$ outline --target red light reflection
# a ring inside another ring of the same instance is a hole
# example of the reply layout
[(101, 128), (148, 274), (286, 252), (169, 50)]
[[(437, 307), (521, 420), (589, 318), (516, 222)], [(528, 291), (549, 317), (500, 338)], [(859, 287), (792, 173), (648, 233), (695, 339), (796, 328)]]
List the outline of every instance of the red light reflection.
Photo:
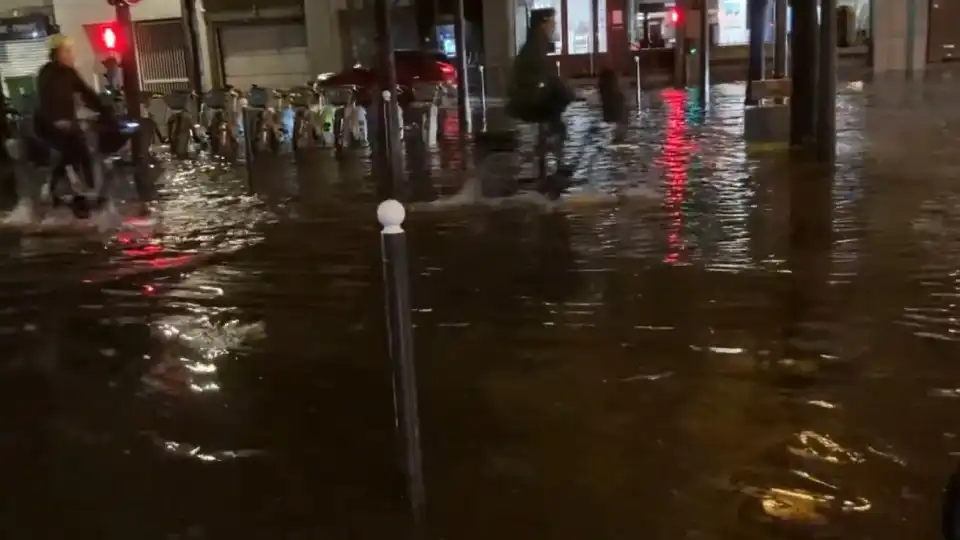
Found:
[(660, 166), (666, 169), (668, 185), (665, 203), (666, 210), (671, 217), (667, 239), (667, 255), (664, 262), (671, 264), (679, 262), (685, 250), (683, 236), (683, 203), (685, 198), (688, 166), (693, 146), (687, 136), (687, 126), (685, 112), (685, 91), (670, 89), (663, 91), (662, 95), (667, 108), (666, 138), (663, 153), (659, 158)]

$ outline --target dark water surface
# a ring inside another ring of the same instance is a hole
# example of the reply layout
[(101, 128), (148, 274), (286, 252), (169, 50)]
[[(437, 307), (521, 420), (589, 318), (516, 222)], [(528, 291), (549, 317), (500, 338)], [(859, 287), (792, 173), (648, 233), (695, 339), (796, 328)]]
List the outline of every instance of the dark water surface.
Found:
[[(822, 170), (772, 157), (748, 158), (741, 140), (743, 87), (719, 87), (706, 119), (680, 91), (658, 93), (637, 123), (634, 146), (613, 155), (611, 166), (658, 196), (615, 205), (568, 204), (553, 213), (518, 207), (411, 212), (408, 220), (430, 538), (578, 540), (653, 538), (724, 540), (827, 538), (886, 540), (936, 538), (940, 489), (960, 447), (960, 367), (957, 350), (960, 285), (960, 110), (955, 106), (960, 84), (938, 79), (909, 84), (849, 85), (841, 94), (839, 166), (831, 181)], [(213, 165), (172, 164), (158, 205), (164, 229), (150, 239), (127, 235), (100, 240), (1, 235), (0, 307), (1, 537), (13, 539), (401, 539), (409, 537), (394, 433), (390, 362), (386, 353), (375, 187), (362, 163), (338, 165), (318, 152), (298, 164), (263, 164), (254, 173), (260, 195), (247, 197), (244, 176)], [(455, 147), (441, 157), (409, 159), (410, 169), (447, 167), (446, 172), (414, 173), (410, 193), (421, 199), (457, 190)], [(574, 113), (572, 122), (582, 132), (590, 113)]]

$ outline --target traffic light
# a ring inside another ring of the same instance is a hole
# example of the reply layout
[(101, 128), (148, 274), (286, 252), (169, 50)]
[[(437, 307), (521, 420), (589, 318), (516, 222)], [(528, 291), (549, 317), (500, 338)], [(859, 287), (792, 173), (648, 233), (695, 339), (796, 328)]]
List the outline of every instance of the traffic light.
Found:
[(670, 19), (673, 24), (676, 25), (679, 21), (679, 14), (678, 10), (672, 8), (669, 12)]

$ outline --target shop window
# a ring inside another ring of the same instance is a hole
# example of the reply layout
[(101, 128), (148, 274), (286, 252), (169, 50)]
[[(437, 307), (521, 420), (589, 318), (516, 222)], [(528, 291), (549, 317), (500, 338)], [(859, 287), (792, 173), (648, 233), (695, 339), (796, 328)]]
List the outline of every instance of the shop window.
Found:
[(674, 47), (676, 39), (676, 26), (679, 21), (679, 16), (674, 2), (657, 2), (653, 0), (634, 0), (630, 2), (628, 12), (629, 32), (632, 50), (653, 49)]
[[(606, 18), (606, 0), (598, 0), (597, 21), (593, 20), (593, 0), (567, 0), (567, 32), (568, 54), (589, 54), (595, 52), (603, 53), (607, 51)], [(594, 32), (598, 32), (598, 50), (594, 51)]]

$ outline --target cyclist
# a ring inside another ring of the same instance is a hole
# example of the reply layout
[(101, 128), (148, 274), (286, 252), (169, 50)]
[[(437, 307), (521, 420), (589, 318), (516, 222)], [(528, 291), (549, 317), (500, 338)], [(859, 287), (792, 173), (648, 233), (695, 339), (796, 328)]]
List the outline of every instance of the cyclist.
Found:
[[(85, 135), (76, 121), (77, 110), (75, 96), (79, 95), (85, 107), (100, 113), (102, 119), (113, 119), (113, 110), (105, 105), (95, 91), (83, 81), (74, 67), (73, 39), (58, 33), (48, 40), (49, 60), (40, 70), (37, 77), (39, 104), (35, 116), (35, 126), (37, 135), (60, 153), (60, 161), (53, 171), (49, 185), (51, 196), (56, 193), (55, 189), (66, 176), (66, 167), (71, 165), (89, 189), (93, 190), (94, 180), (91, 154)], [(85, 217), (89, 213), (84, 196), (75, 196), (72, 206), (77, 217)], [(54, 206), (59, 203), (58, 198), (54, 196)]]
[[(574, 99), (573, 93), (558, 74), (548, 55), (554, 52), (555, 45), (553, 41), (557, 26), (556, 11), (550, 7), (531, 10), (527, 39), (515, 59), (508, 104), (508, 113), (521, 121), (547, 125), (551, 133), (560, 137), (559, 146), (562, 151), (566, 136), (566, 128), (562, 116), (567, 107)], [(571, 172), (560, 158), (559, 176), (568, 177)]]

